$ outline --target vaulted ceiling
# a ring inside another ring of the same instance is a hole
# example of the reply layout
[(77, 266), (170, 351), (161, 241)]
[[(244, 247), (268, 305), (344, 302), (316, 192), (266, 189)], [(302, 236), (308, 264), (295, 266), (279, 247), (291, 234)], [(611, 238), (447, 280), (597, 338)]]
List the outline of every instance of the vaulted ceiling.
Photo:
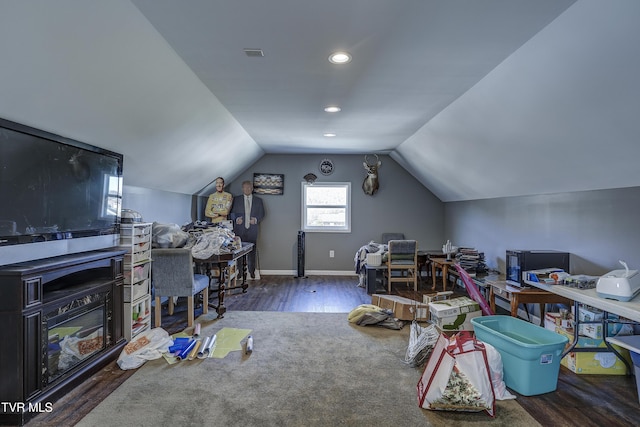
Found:
[[(190, 194), (208, 191), (212, 179), (221, 174), (231, 180), (266, 153), (388, 153), (443, 201), (638, 186), (637, 161), (640, 157), (639, 85), (640, 3), (634, 0), (327, 0), (311, 2), (292, 0), (188, 0), (145, 0), (98, 2), (18, 0), (0, 4), (0, 116), (124, 153), (126, 184)], [(326, 60), (331, 51), (347, 50), (353, 58), (349, 64), (335, 65)], [(322, 111), (328, 104), (342, 107), (338, 114)], [(247, 56), (246, 49), (262, 49), (264, 56)]]

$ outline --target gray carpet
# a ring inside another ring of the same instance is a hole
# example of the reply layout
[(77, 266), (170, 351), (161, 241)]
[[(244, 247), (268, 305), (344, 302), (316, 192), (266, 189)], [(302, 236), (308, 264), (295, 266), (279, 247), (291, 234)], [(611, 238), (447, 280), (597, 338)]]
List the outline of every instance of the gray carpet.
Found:
[(481, 425), (526, 427), (540, 425), (515, 401), (498, 402), (495, 419), (483, 413), (437, 412), (420, 409), (417, 405), (416, 385), (422, 370), (407, 366), (403, 361), (408, 341), (409, 326), (400, 331), (374, 327), (361, 327), (347, 323), (346, 314), (325, 313), (251, 312), (228, 312), (223, 319), (215, 320), (212, 312), (197, 319), (202, 325), (202, 335), (211, 335), (224, 327), (250, 329), (254, 338), (254, 351), (249, 357), (238, 351), (230, 353), (226, 358), (186, 361), (171, 366), (163, 359), (149, 361), (82, 420), (77, 426), (184, 426), (188, 425), (255, 426), (410, 426)]

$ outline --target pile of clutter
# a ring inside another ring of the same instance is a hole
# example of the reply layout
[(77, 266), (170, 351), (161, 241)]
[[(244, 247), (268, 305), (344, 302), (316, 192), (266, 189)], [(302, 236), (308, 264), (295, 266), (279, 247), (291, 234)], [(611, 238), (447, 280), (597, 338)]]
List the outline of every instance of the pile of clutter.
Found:
[(184, 248), (191, 249), (194, 258), (201, 259), (206, 259), (215, 254), (228, 253), (241, 248), (241, 240), (232, 230), (224, 226), (208, 226), (204, 227), (202, 221), (197, 221), (181, 226), (174, 224), (165, 224), (154, 222), (152, 230), (152, 248)]
[(487, 271), (487, 266), (485, 262), (485, 257), (483, 252), (479, 252), (478, 250), (474, 248), (460, 247), (455, 257), (457, 263), (466, 271), (473, 277), (477, 273), (482, 273)]
[[(399, 296), (374, 294), (372, 298), (372, 304), (362, 304), (349, 313), (348, 320), (361, 326), (380, 326), (399, 330), (405, 323), (410, 322), (409, 340), (405, 354), (404, 362), (413, 367), (425, 366), (423, 375), (418, 385), (419, 406), (426, 409), (456, 411), (484, 411), (493, 417), (495, 413), (495, 401), (516, 398), (507, 389), (504, 381), (501, 354), (496, 348), (473, 337), (471, 320), (482, 315), (480, 304), (467, 297), (451, 298), (452, 291), (423, 295), (422, 302)], [(429, 321), (424, 326), (418, 322)]]

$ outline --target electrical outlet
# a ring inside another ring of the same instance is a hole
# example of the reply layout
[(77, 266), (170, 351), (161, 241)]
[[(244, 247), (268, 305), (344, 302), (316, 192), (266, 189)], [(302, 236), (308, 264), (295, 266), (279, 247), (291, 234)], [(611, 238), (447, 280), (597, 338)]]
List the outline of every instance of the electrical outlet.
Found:
[(329, 256), (330, 258), (334, 258), (335, 254), (334, 250), (330, 250), (329, 252)]

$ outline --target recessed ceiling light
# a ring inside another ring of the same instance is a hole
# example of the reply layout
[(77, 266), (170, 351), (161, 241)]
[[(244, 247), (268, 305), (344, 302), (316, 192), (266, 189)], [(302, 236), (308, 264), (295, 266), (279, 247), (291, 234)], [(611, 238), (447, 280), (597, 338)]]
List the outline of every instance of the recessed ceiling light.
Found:
[(334, 133), (324, 133), (324, 135), (323, 133), (324, 137), (334, 137), (338, 136)]
[(332, 113), (341, 111), (341, 108), (337, 106), (328, 106), (324, 108), (324, 111), (327, 112)]
[(346, 52), (342, 51), (340, 52), (335, 52), (330, 55), (328, 59), (331, 63), (338, 64), (342, 64), (350, 62), (352, 58), (350, 54)]

